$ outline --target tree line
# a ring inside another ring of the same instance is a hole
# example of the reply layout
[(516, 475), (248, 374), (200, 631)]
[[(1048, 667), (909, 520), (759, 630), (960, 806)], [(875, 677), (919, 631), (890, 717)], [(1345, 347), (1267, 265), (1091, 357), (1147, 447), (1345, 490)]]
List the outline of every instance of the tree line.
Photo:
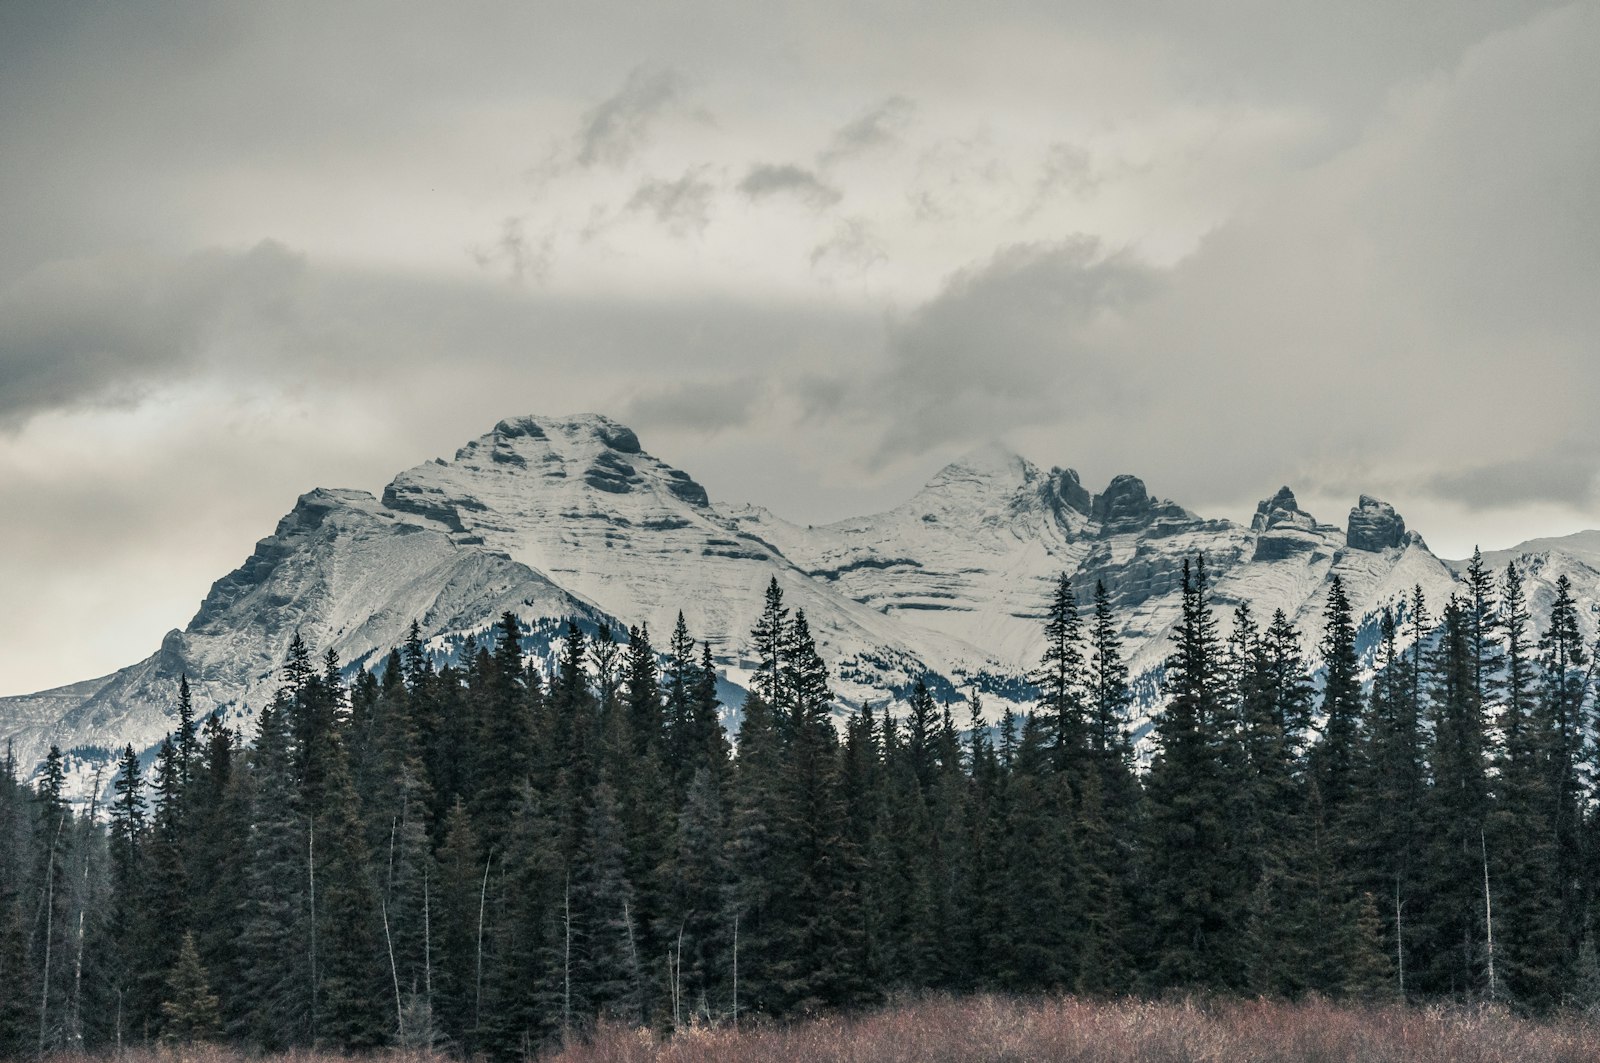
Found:
[(332, 651), (317, 659), (297, 634), (250, 745), (215, 713), (199, 716), (185, 679), (178, 687), (177, 723), (148, 768), (129, 745), (104, 801), (68, 802), (63, 754), (53, 747), (34, 786), (20, 780), (9, 753), (0, 772), (0, 1057), (166, 1041), (227, 1040), (256, 1049), (422, 1047), (514, 1060), (606, 1020), (670, 1028), (867, 1007), (903, 990), (1069, 991), (1092, 996), (1189, 992), (1376, 1000), (1499, 1000), (1533, 1012), (1600, 1003), (1595, 940), (1600, 873), (1591, 660), (1564, 576), (1546, 630), (1533, 632), (1520, 571), (1491, 574), (1476, 555), (1459, 592), (1433, 617), (1421, 591), (1379, 618), (1376, 648), (1362, 647), (1343, 583), (1332, 580), (1319, 637), (1311, 648), (1281, 611), (1262, 622), (1240, 603), (1223, 631), (1201, 558), (1188, 562), (1146, 770), (1136, 770), (1128, 670), (1110, 593), (1097, 583), (1086, 609), (1063, 574), (1048, 603), (1035, 706), (989, 725), (974, 694), (960, 718), (917, 680), (896, 717), (884, 707), (839, 708), (805, 617), (772, 581), (751, 638), (756, 662), (734, 748), (721, 723), (711, 651), (679, 621), (661, 653), (645, 627), (587, 632), (570, 623), (550, 672), (523, 652), (523, 627), (511, 613), (453, 664), (437, 667), (416, 626), (380, 669), (346, 679)]

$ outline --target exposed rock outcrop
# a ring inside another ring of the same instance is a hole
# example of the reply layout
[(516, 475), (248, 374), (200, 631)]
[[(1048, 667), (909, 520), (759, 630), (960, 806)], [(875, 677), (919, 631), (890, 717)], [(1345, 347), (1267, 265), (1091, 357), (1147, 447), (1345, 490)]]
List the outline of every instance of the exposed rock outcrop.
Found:
[(1347, 544), (1351, 549), (1376, 552), (1405, 545), (1407, 541), (1405, 522), (1392, 505), (1363, 494), (1357, 504), (1350, 512), (1346, 536)]

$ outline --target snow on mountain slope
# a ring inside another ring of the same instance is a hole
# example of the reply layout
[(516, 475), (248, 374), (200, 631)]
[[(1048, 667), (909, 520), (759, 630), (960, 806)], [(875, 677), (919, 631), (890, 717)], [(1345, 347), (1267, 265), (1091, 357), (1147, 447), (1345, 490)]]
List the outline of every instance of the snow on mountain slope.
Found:
[[(1600, 573), (1600, 530), (1588, 530), (1561, 537), (1542, 538), (1527, 541), (1508, 550), (1485, 553), (1484, 557), (1501, 566), (1507, 560), (1522, 556), (1561, 554)], [(1453, 562), (1463, 568), (1466, 562)]]
[(1003, 448), (988, 445), (942, 469), (912, 500), (883, 513), (816, 528), (801, 528), (751, 506), (734, 514), (741, 525), (782, 548), (789, 558), (851, 597), (899, 619), (905, 626), (938, 632), (994, 653), (1014, 676), (1035, 666), (1042, 646), (1041, 615), (1055, 580), (1063, 570), (1073, 577), (1081, 604), (1087, 609), (1096, 581), (1104, 581), (1130, 647), (1133, 675), (1155, 671), (1166, 658), (1172, 624), (1177, 620), (1183, 559), (1204, 554), (1214, 602), (1221, 611), (1247, 600), (1263, 623), (1280, 607), (1312, 641), (1320, 633), (1323, 607), (1333, 575), (1343, 578), (1356, 616), (1374, 624), (1383, 607), (1400, 602), (1419, 584), (1432, 599), (1449, 595), (1456, 578), (1384, 503), (1364, 498), (1353, 511), (1356, 547), (1349, 546), (1346, 529), (1318, 522), (1301, 510), (1288, 487), (1261, 503), (1251, 527), (1201, 518), (1172, 502), (1153, 498), (1137, 477), (1119, 475), (1099, 495), (1090, 495), (1072, 469), (1043, 470)]
[[(524, 619), (529, 650), (548, 653), (567, 616), (589, 625), (648, 623), (661, 648), (680, 609), (695, 637), (709, 640), (731, 690), (749, 679), (748, 635), (769, 580), (777, 577), (791, 609), (804, 609), (843, 699), (896, 697), (921, 676), (947, 697), (982, 690), (992, 711), (1028, 702), (1028, 676), (1042, 649), (1042, 611), (1058, 573), (1070, 573), (1086, 610), (1097, 580), (1106, 583), (1122, 627), (1145, 713), (1155, 704), (1154, 678), (1167, 654), (1184, 559), (1204, 554), (1219, 619), (1246, 600), (1263, 624), (1281, 607), (1314, 646), (1330, 581), (1342, 577), (1369, 647), (1383, 607), (1400, 605), (1419, 584), (1436, 605), (1459, 586), (1455, 570), (1434, 556), (1389, 505), (1363, 496), (1341, 528), (1302, 512), (1288, 487), (1262, 502), (1250, 526), (1200, 517), (1173, 502), (1151, 497), (1140, 479), (1123, 475), (1092, 495), (1070, 468), (1043, 470), (1000, 446), (983, 447), (942, 469), (912, 499), (881, 513), (814, 528), (797, 525), (753, 506), (718, 507), (691, 477), (645, 453), (633, 431), (603, 416), (510, 418), (455, 453), (398, 474), (377, 499), (366, 492), (319, 490), (307, 493), (241, 567), (216, 583), (186, 630), (169, 634), (156, 654), (113, 675), (30, 696), (0, 699), (0, 741), (15, 741), (20, 763), (32, 765), (51, 743), (81, 747), (85, 769), (128, 741), (146, 749), (172, 726), (177, 678), (187, 672), (199, 703), (246, 722), (270, 697), (288, 643), (297, 629), (318, 652), (331, 647), (348, 667), (374, 666), (417, 619), (431, 648), (446, 656), (509, 609)], [(1556, 574), (1573, 577), (1591, 638), (1600, 604), (1600, 532), (1525, 546), (1536, 625), (1544, 623)]]
[(129, 742), (142, 750), (158, 742), (175, 723), (177, 682), (187, 673), (198, 706), (222, 708), (231, 719), (245, 723), (271, 696), (289, 644), (296, 631), (319, 652), (331, 647), (347, 666), (370, 665), (402, 641), (415, 618), (439, 646), (485, 627), (507, 609), (546, 631), (567, 615), (598, 622), (604, 615), (523, 565), (484, 551), (460, 546), (439, 532), (401, 521), (365, 492), (317, 490), (304, 495), (241, 567), (216, 582), (186, 630), (170, 632), (154, 655), (104, 679), (29, 696), (0, 699), (0, 739), (13, 741), (19, 763), (32, 766), (52, 744), (87, 748), (80, 757), (89, 766)]
[[(1515, 561), (1524, 577), (1529, 609), (1537, 629), (1545, 623), (1557, 594), (1556, 583), (1565, 574), (1571, 585), (1571, 594), (1578, 604), (1578, 622), (1591, 646), (1600, 634), (1600, 530), (1590, 530), (1567, 536), (1530, 540), (1507, 550), (1483, 552), (1482, 556), (1485, 563), (1497, 572), (1503, 571), (1508, 562)], [(1465, 573), (1469, 561), (1448, 562), (1457, 572)]]
[(745, 670), (744, 645), (770, 579), (777, 577), (791, 609), (804, 609), (820, 649), (839, 667), (844, 695), (860, 698), (909, 683), (926, 665), (944, 672), (958, 659), (984, 661), (984, 654), (932, 632), (910, 639), (890, 618), (821, 586), (787, 558), (782, 550), (713, 507), (700, 484), (643, 451), (633, 431), (603, 416), (590, 414), (566, 418), (519, 418), (500, 422), (493, 431), (458, 450), (453, 459), (429, 462), (399, 475), (383, 492), (384, 505), (401, 516), (447, 533), (457, 543), (478, 546), (524, 563), (629, 624), (647, 622), (658, 647), (663, 646), (680, 610), (695, 637), (708, 640), (736, 683)]

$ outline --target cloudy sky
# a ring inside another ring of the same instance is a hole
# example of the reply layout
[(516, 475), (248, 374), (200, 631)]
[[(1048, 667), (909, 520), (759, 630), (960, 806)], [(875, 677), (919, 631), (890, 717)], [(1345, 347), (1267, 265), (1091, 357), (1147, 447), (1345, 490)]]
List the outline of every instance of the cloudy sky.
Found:
[(507, 415), (602, 410), (635, 426), (649, 450), (691, 472), (719, 499), (756, 501), (798, 521), (822, 521), (894, 503), (961, 450), (997, 437), (1044, 465), (1075, 466), (1092, 489), (1125, 470), (1198, 512), (1241, 518), (1283, 482), (1320, 518), (1339, 522), (1359, 491), (1389, 498), (1443, 555), (1600, 524), (1600, 4), (1456, 0), (1174, 0), (959, 3), (596, 2), (0, 3), (0, 544), (0, 694), (98, 675), (146, 655), (305, 490), (318, 485), (379, 489), (395, 471), (453, 449)]

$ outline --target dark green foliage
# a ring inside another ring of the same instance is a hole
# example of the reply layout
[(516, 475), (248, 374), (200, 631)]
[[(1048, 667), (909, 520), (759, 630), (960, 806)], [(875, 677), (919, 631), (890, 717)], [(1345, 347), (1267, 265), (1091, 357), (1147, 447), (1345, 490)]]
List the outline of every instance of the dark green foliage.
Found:
[(1325, 611), (1325, 633), (1321, 644), (1323, 669), (1322, 736), (1312, 753), (1310, 767), (1321, 789), (1331, 822), (1341, 821), (1352, 798), (1357, 779), (1359, 723), (1363, 707), (1359, 673), (1359, 662), (1355, 646), (1356, 633), (1342, 579), (1335, 575), (1330, 588)]
[(1053, 722), (1055, 769), (1073, 785), (1080, 785), (1088, 756), (1089, 740), (1083, 692), (1082, 624), (1070, 576), (1064, 573), (1058, 578), (1050, 603), (1044, 628), (1045, 647), (1035, 678), (1041, 692), (1039, 708)]
[(0, 1058), (21, 1059), (36, 1047), (33, 1035), (37, 1028), (37, 1015), (29, 1005), (36, 997), (20, 906), (14, 897), (0, 896)]
[[(1147, 774), (1136, 772), (1129, 676), (1110, 592), (1097, 584), (1092, 619), (1080, 617), (1070, 577), (1057, 580), (1046, 606), (1037, 700), (1020, 719), (1008, 704), (992, 730), (973, 692), (960, 729), (931, 676), (914, 676), (900, 706), (840, 706), (807, 619), (771, 580), (752, 637), (756, 657), (734, 757), (721, 721), (716, 661), (679, 616), (662, 657), (645, 629), (567, 628), (551, 673), (525, 652), (528, 633), (511, 613), (437, 669), (417, 627), (375, 672), (344, 673), (336, 656), (292, 639), (276, 699), (258, 714), (253, 744), (196, 707), (186, 677), (178, 682), (175, 732), (153, 750), (122, 749), (105, 808), (69, 804), (67, 757), (53, 749), (30, 788), (7, 757), (0, 771), (0, 1054), (226, 1037), (253, 1050), (438, 1048), (491, 1060), (522, 1060), (607, 1021), (663, 1029), (867, 1006), (892, 993), (1000, 988), (1026, 993), (1237, 992), (1392, 1000), (1424, 1000), (1500, 999), (1533, 1011), (1600, 1002), (1592, 938), (1600, 902), (1591, 662), (1569, 585), (1558, 584), (1552, 622), (1534, 645), (1520, 569), (1491, 580), (1478, 557), (1436, 626), (1419, 591), (1395, 614), (1356, 618), (1341, 580), (1332, 580), (1315, 663), (1281, 610), (1263, 625), (1241, 604), (1225, 642), (1213, 614), (1204, 559), (1190, 561), (1158, 706)], [(1365, 672), (1355, 631), (1374, 620), (1380, 637)], [(1489, 983), (1487, 876), (1497, 971)]]
[(1146, 780), (1147, 869), (1152, 945), (1157, 952), (1145, 976), (1155, 988), (1207, 986), (1233, 989), (1243, 983), (1242, 926), (1247, 883), (1236, 836), (1238, 826), (1226, 813), (1233, 795), (1227, 790), (1224, 685), (1222, 660), (1207, 590), (1204, 562), (1184, 564), (1182, 612), (1167, 667), (1168, 706), (1157, 724), (1157, 751)]
[(316, 1039), (343, 1050), (371, 1048), (383, 1043), (390, 1028), (383, 1005), (388, 996), (384, 978), (380, 899), (371, 878), (360, 821), (358, 801), (341, 744), (336, 736), (328, 754), (324, 810), (308, 827), (308, 868), (316, 891), (312, 916), (315, 929), (314, 984), (316, 1007), (313, 1019)]
[(261, 713), (256, 741), (250, 757), (249, 832), (246, 885), (238, 915), (242, 981), (236, 988), (240, 1002), (237, 1033), (268, 1050), (306, 1043), (312, 1033), (312, 922), (308, 900), (311, 845), (293, 770), (294, 756), (288, 733), (289, 696), (285, 694)]
[(1477, 690), (1472, 615), (1468, 601), (1453, 596), (1445, 607), (1439, 639), (1432, 656), (1429, 704), (1432, 740), (1427, 752), (1431, 784), (1425, 794), (1421, 814), (1425, 842), (1417, 924), (1418, 950), (1429, 958), (1426, 966), (1418, 964), (1416, 986), (1425, 993), (1476, 994), (1484, 989), (1484, 966), (1479, 955), (1486, 939), (1482, 898), (1482, 852), (1489, 798), (1485, 722)]
[(218, 999), (210, 989), (207, 974), (200, 960), (193, 933), (185, 933), (173, 968), (167, 980), (167, 994), (161, 1005), (163, 1040), (176, 1045), (189, 1045), (215, 1039), (222, 1033), (222, 1027)]

